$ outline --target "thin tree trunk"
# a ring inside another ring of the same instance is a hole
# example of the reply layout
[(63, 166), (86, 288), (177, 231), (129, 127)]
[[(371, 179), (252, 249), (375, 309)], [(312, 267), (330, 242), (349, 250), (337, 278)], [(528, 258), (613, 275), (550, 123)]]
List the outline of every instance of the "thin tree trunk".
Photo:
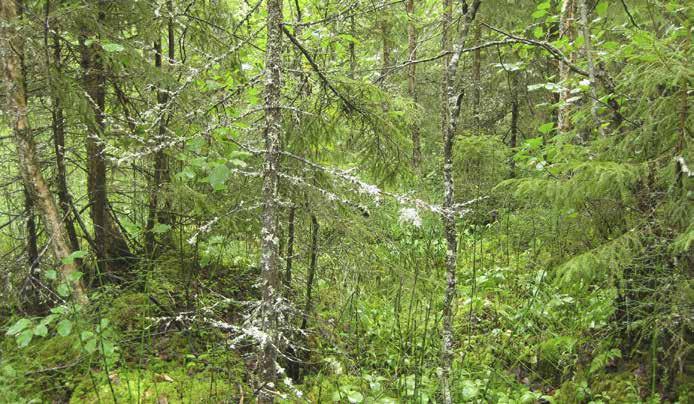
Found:
[(312, 291), (315, 275), (317, 265), (318, 245), (319, 224), (315, 215), (311, 213), (311, 243), (310, 262), (307, 276), (306, 293), (306, 298), (304, 311), (301, 326), (300, 328), (302, 331), (307, 329), (308, 323), (308, 317), (312, 308), (313, 301), (312, 298)]
[[(308, 327), (308, 319), (313, 307), (313, 287), (317, 266), (318, 250), (319, 230), (320, 226), (315, 215), (311, 213), (311, 240), (310, 261), (307, 275), (306, 286), (306, 297), (302, 320), (300, 327), (301, 333), (303, 336)], [(306, 360), (306, 355), (301, 355), (302, 362)], [(301, 371), (299, 374), (299, 380), (301, 380)]]
[(291, 288), (292, 274), (292, 270), (294, 250), (295, 228), (295, 217), (296, 207), (291, 205), (289, 212), (288, 223), (288, 236), (286, 258), (285, 257), (286, 264), (286, 268), (284, 280), (285, 289), (289, 292)]
[[(289, 212), (288, 223), (287, 249), (285, 259), (286, 263), (286, 267), (284, 279), (283, 278), (286, 297), (289, 299), (292, 294), (291, 286), (292, 278), (293, 263), (295, 232), (295, 225), (296, 207), (291, 205)], [(300, 365), (301, 358), (297, 357), (297, 352), (293, 345), (290, 344), (287, 348), (286, 354), (287, 360), (287, 376), (295, 381), (299, 381), (301, 368)]]
[(8, 27), (16, 22), (17, 14), (17, 3), (13, 0), (0, 0), (0, 36), (4, 55), (0, 57), (6, 89), (8, 107), (12, 120), (13, 137), (16, 144), (22, 178), (26, 188), (42, 215), (46, 233), (49, 238), (54, 255), (62, 263), (60, 270), (62, 278), (71, 283), (76, 300), (81, 303), (87, 303), (87, 298), (80, 280), (70, 277), (76, 270), (75, 264), (65, 260), (72, 252), (68, 242), (68, 237), (56, 204), (45, 180), (40, 170), (39, 160), (36, 154), (36, 148), (29, 123), (25, 89), (25, 79), (21, 68), (22, 64), (23, 43), (21, 34)]
[[(148, 217), (145, 229), (145, 250), (148, 257), (155, 257), (155, 233), (152, 231), (156, 223), (169, 224), (168, 216), (160, 211), (159, 202), (162, 187), (169, 181), (169, 162), (165, 147), (161, 145), (166, 142), (168, 128), (167, 126), (170, 114), (171, 113), (163, 110), (169, 100), (168, 92), (161, 88), (157, 89), (157, 101), (162, 114), (159, 124), (157, 141), (154, 146), (156, 148), (154, 173), (149, 194), (148, 213)], [(166, 2), (169, 15), (167, 26), (168, 52), (168, 62), (171, 67), (175, 62), (174, 34), (173, 23), (173, 10), (172, 3), (170, 0)], [(162, 45), (161, 38), (158, 38), (155, 43), (155, 66), (159, 71), (163, 73), (162, 55)]]
[(272, 403), (274, 399), (274, 388), (277, 378), (276, 362), (278, 349), (280, 313), (278, 308), (282, 303), (282, 296), (280, 292), (279, 259), (277, 219), (277, 203), (280, 139), (282, 128), (282, 117), (280, 108), (282, 56), (282, 0), (267, 0), (267, 32), (265, 98), (265, 145), (262, 194), (263, 201), (261, 239), (261, 262), (262, 292), (260, 312), (261, 329), (266, 335), (257, 365), (260, 379), (264, 385), (260, 390), (258, 398), (259, 403)]
[(579, 4), (581, 19), (581, 27), (584, 40), (584, 48), (586, 56), (590, 83), (591, 108), (591, 112), (594, 123), (598, 128), (601, 137), (605, 137), (605, 132), (598, 113), (599, 103), (597, 98), (596, 85), (597, 86), (595, 68), (593, 57), (590, 27), (588, 17), (588, 11), (586, 3), (586, 0), (579, 0)]
[[(476, 130), (479, 131), (481, 124), (480, 110), (481, 92), (481, 49), (477, 49), (473, 52), (472, 77), (473, 82), (472, 89), (473, 91), (472, 98), (473, 120)], [(476, 45), (480, 45), (481, 33), (481, 25), (477, 24), (474, 31), (474, 40)]]
[[(357, 66), (356, 55), (355, 44), (354, 40), (351, 40), (348, 46), (349, 56), (349, 65), (350, 67), (349, 76), (352, 80), (355, 78), (356, 66)], [(354, 39), (356, 36), (356, 27), (354, 15), (350, 15), (350, 34)]]
[[(452, 399), (450, 377), (453, 359), (454, 342), (453, 337), (453, 307), (456, 295), (457, 245), (456, 215), (453, 211), (454, 199), (453, 156), (454, 142), (463, 93), (456, 93), (454, 81), (457, 75), (460, 59), (470, 28), (482, 0), (475, 0), (471, 6), (466, 7), (463, 21), (458, 40), (453, 49), (450, 59), (444, 68), (443, 83), (447, 116), (445, 116), (443, 131), (443, 155), (444, 160), (443, 169), (444, 189), (443, 212), (444, 231), (446, 242), (446, 284), (444, 300), (441, 358), (441, 394), (443, 402), (447, 404), (452, 403)], [(444, 14), (444, 25), (446, 20), (450, 20), (450, 15)], [(443, 51), (451, 51), (448, 47)], [(443, 5), (448, 5), (446, 0)]]
[[(557, 116), (557, 130), (560, 135), (566, 133), (571, 129), (568, 100), (570, 96), (570, 93), (567, 82), (570, 76), (570, 69), (568, 65), (560, 61), (559, 64), (559, 80), (562, 87), (559, 96), (559, 104)], [(559, 39), (566, 37), (571, 41), (573, 37), (572, 32), (573, 6), (573, 0), (563, 0), (561, 8), (559, 26)]]
[[(517, 146), (518, 136), (518, 123), (519, 113), (518, 90), (518, 76), (517, 72), (511, 72), (511, 106), (511, 122), (509, 147), (514, 154)], [(516, 173), (515, 161), (512, 156), (509, 161), (510, 167), (510, 177), (515, 179)]]
[[(407, 0), (406, 9), (408, 16), (408, 56), (409, 60), (416, 60), (416, 48), (417, 44), (414, 10), (414, 0)], [(415, 122), (411, 128), (411, 134), (413, 146), (412, 163), (413, 167), (415, 168), (419, 167), (421, 160), (421, 145), (420, 138), (419, 123)], [(412, 99), (412, 101), (416, 104), (418, 100), (416, 85), (416, 64), (413, 63), (408, 66), (408, 94)]]
[[(51, 119), (51, 123), (56, 160), (56, 184), (58, 191), (58, 198), (61, 210), (65, 219), (65, 224), (71, 246), (73, 250), (79, 250), (80, 246), (71, 213), (71, 197), (67, 183), (67, 173), (65, 161), (65, 136), (64, 129), (65, 121), (61, 99), (56, 88), (51, 88), (51, 98), (52, 102)], [(61, 70), (61, 46), (59, 37), (56, 33), (52, 35), (53, 49), (53, 66), (59, 74)], [(46, 42), (45, 47), (49, 46)]]
[[(447, 99), (448, 71), (447, 67), (451, 57), (448, 54), (442, 58), (442, 76), (443, 74), (441, 85), (441, 128), (444, 132), (447, 125), (449, 114), (448, 110), (449, 104)], [(442, 31), (441, 46), (442, 52), (449, 52), (451, 48), (451, 44), (449, 31), (450, 31), (452, 15), (451, 14), (451, 0), (442, 0), (443, 7), (442, 22)]]
[(30, 274), (33, 274), (39, 263), (39, 257), (37, 241), (37, 234), (35, 217), (34, 212), (34, 203), (29, 190), (25, 185), (24, 188), (25, 207), (26, 221), (27, 240), (26, 245), (27, 261), (29, 265)]
[[(99, 47), (99, 41), (95, 41), (89, 46), (86, 42), (94, 33), (84, 27), (80, 34), (80, 40), (81, 65), (83, 72), (83, 81), (93, 116), (87, 120), (89, 131), (86, 140), (87, 162), (87, 187), (91, 218), (94, 228), (94, 240), (97, 247), (96, 254), (99, 267), (106, 273), (128, 266), (128, 261), (133, 257), (123, 235), (109, 215), (106, 175), (106, 163), (104, 154), (105, 104), (105, 77), (103, 63)], [(101, 26), (105, 20), (105, 0), (99, 0), (97, 4), (97, 20)]]

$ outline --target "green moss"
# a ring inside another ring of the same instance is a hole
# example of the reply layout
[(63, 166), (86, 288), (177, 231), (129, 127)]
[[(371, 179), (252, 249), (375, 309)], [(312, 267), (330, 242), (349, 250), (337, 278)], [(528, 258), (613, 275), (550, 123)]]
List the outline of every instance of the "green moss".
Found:
[(10, 397), (21, 397), (20, 402), (27, 402), (33, 400), (37, 402), (64, 402), (68, 400), (74, 387), (83, 381), (88, 365), (80, 353), (79, 341), (75, 335), (65, 337), (57, 336), (49, 338), (35, 338), (27, 348), (10, 350), (14, 354), (5, 358), (2, 365), (3, 377), (9, 385), (6, 390), (0, 388), (0, 402), (17, 402)]
[(80, 354), (79, 339), (74, 335), (70, 335), (65, 337), (57, 335), (53, 337), (45, 339), (35, 339), (33, 344), (28, 349), (28, 357), (34, 358), (35, 368), (62, 367), (67, 366), (79, 360)]
[(624, 370), (614, 373), (606, 373), (594, 377), (591, 386), (594, 397), (613, 402), (640, 402), (639, 391), (639, 382), (634, 374), (633, 370)]
[(558, 389), (554, 397), (557, 403), (577, 404), (589, 401), (627, 403), (637, 403), (642, 401), (639, 395), (639, 381), (634, 374), (633, 369), (626, 369), (621, 371), (612, 373), (603, 373), (593, 376), (589, 384), (583, 377), (583, 375), (579, 376), (573, 380), (563, 383), (560, 389)]
[(127, 293), (114, 299), (108, 312), (108, 317), (111, 321), (111, 324), (117, 329), (124, 332), (129, 332), (142, 329), (146, 324), (146, 318), (152, 315), (153, 310), (153, 306), (146, 294), (142, 293)]

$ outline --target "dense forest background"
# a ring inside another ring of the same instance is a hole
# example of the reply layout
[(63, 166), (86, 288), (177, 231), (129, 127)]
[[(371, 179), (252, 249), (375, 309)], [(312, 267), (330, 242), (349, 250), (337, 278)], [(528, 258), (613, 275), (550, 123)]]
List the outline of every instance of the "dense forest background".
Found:
[(694, 402), (694, 254), (692, 103), (694, 4), (686, 0), (57, 0), (0, 0), (0, 67), (2, 74), (0, 145), (0, 402), (414, 402), (579, 403)]

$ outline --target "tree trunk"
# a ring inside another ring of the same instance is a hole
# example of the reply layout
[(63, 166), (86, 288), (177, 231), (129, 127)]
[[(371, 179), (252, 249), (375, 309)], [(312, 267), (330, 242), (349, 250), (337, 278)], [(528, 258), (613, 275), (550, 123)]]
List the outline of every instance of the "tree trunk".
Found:
[[(457, 75), (460, 59), (470, 28), (482, 0), (475, 0), (472, 5), (464, 9), (463, 24), (460, 31), (458, 40), (453, 49), (450, 59), (444, 67), (443, 83), (445, 100), (445, 116), (443, 129), (443, 151), (444, 157), (443, 172), (444, 186), (443, 213), (444, 231), (446, 242), (446, 284), (444, 300), (441, 358), (441, 394), (443, 402), (447, 404), (452, 403), (450, 377), (453, 359), (453, 307), (456, 295), (457, 245), (456, 215), (453, 211), (454, 199), (453, 156), (454, 142), (463, 93), (456, 93), (454, 81)], [(446, 20), (450, 21), (450, 14), (444, 13), (444, 28), (446, 24)], [(443, 51), (452, 51), (448, 48), (444, 47)], [(444, 0), (444, 7), (449, 4)], [(447, 46), (447, 39), (442, 43)]]
[(289, 292), (291, 288), (292, 274), (292, 270), (294, 250), (295, 228), (295, 217), (296, 207), (291, 205), (289, 212), (288, 223), (288, 236), (286, 258), (286, 268), (284, 280), (285, 289)]
[[(155, 257), (155, 234), (153, 231), (154, 225), (158, 223), (165, 224), (169, 224), (170, 220), (166, 214), (160, 211), (159, 201), (162, 188), (169, 180), (169, 164), (168, 157), (166, 153), (166, 147), (163, 146), (166, 142), (168, 128), (167, 126), (171, 111), (163, 111), (169, 99), (168, 92), (161, 88), (157, 89), (157, 101), (162, 115), (160, 119), (158, 131), (158, 138), (154, 145), (156, 148), (154, 173), (149, 194), (148, 213), (148, 217), (145, 229), (145, 251), (148, 257)], [(167, 26), (168, 48), (168, 62), (171, 67), (175, 62), (175, 58), (173, 16), (173, 8), (171, 0), (167, 1), (167, 8), (169, 15)], [(162, 47), (161, 38), (158, 38), (155, 43), (155, 67), (163, 73), (162, 58)]]
[(260, 390), (258, 398), (259, 403), (270, 403), (274, 401), (274, 391), (277, 378), (277, 370), (275, 364), (278, 350), (280, 313), (279, 308), (282, 298), (280, 291), (278, 235), (277, 222), (277, 198), (280, 144), (280, 137), (282, 129), (282, 117), (280, 108), (282, 56), (282, 0), (267, 0), (267, 34), (266, 57), (265, 102), (265, 144), (262, 195), (263, 200), (261, 238), (261, 260), (262, 294), (260, 306), (260, 315), (261, 329), (266, 335), (257, 365), (257, 369), (263, 386)]
[[(441, 85), (441, 128), (443, 132), (447, 126), (448, 118), (448, 108), (449, 104), (447, 99), (448, 71), (447, 67), (450, 60), (450, 55), (447, 55), (442, 58), (442, 76), (443, 74)], [(451, 0), (443, 0), (442, 29), (441, 48), (443, 52), (448, 52), (451, 48), (451, 44), (449, 31), (450, 31), (452, 15), (451, 14)]]
[[(479, 131), (481, 126), (480, 108), (481, 96), (481, 49), (477, 49), (473, 52), (472, 77), (473, 82), (472, 89), (473, 92), (472, 97), (473, 120), (476, 130)], [(476, 45), (480, 45), (481, 33), (481, 26), (477, 24), (474, 31), (474, 39)]]
[[(568, 65), (560, 61), (559, 64), (559, 80), (562, 87), (559, 96), (559, 104), (557, 116), (557, 130), (559, 134), (567, 133), (571, 128), (568, 100), (570, 96), (570, 93), (567, 82), (570, 76), (570, 69)], [(571, 41), (573, 38), (572, 32), (573, 6), (573, 0), (563, 0), (560, 14), (559, 29), (559, 39), (566, 37)]]
[(7, 97), (8, 107), (12, 120), (13, 138), (16, 144), (22, 178), (27, 191), (42, 215), (46, 233), (50, 240), (52, 249), (56, 258), (62, 262), (60, 272), (63, 279), (71, 283), (76, 300), (81, 303), (87, 303), (87, 298), (80, 280), (70, 277), (76, 270), (75, 264), (64, 259), (72, 253), (68, 241), (68, 237), (56, 204), (45, 180), (41, 172), (34, 142), (29, 124), (24, 80), (21, 60), (23, 52), (23, 43), (21, 35), (10, 26), (16, 22), (17, 14), (17, 3), (13, 0), (0, 0), (0, 21), (2, 21), (0, 32), (3, 44), (2, 67)]
[(349, 56), (349, 67), (350, 65), (349, 77), (354, 80), (355, 77), (356, 68), (357, 64), (354, 38), (356, 37), (356, 27), (354, 15), (350, 15), (350, 34), (353, 38), (350, 42), (348, 46)]
[[(58, 189), (58, 199), (62, 213), (65, 218), (65, 225), (69, 238), (72, 249), (76, 251), (80, 249), (79, 241), (75, 229), (71, 209), (71, 197), (67, 183), (67, 176), (65, 160), (65, 138), (64, 127), (65, 123), (62, 103), (57, 89), (51, 87), (51, 98), (52, 102), (51, 119), (51, 123), (56, 160), (56, 185)], [(61, 46), (59, 36), (53, 33), (52, 37), (53, 47), (53, 65), (57, 72), (61, 73)], [(46, 42), (45, 47), (49, 46)]]
[(596, 90), (596, 78), (595, 67), (593, 59), (590, 27), (588, 17), (588, 11), (586, 3), (586, 0), (579, 0), (579, 4), (581, 19), (581, 27), (584, 40), (584, 50), (586, 55), (590, 84), (591, 108), (591, 112), (594, 123), (598, 128), (601, 137), (605, 137), (605, 132), (598, 113), (599, 103)]
[(307, 276), (306, 293), (306, 298), (304, 311), (301, 326), (300, 328), (302, 331), (307, 329), (308, 323), (308, 319), (312, 306), (312, 291), (315, 275), (317, 265), (318, 243), (319, 224), (315, 215), (311, 213), (311, 245), (310, 262)]
[[(509, 146), (512, 153), (515, 153), (518, 140), (518, 126), (519, 112), (518, 89), (518, 72), (511, 72), (511, 87), (510, 91), (511, 99), (511, 122)], [(515, 161), (512, 156), (509, 161), (510, 169), (510, 177), (515, 179), (516, 175)]]
[[(85, 42), (96, 33), (86, 28), (82, 28), (80, 35), (81, 66), (83, 73), (83, 82), (93, 116), (87, 119), (88, 133), (86, 140), (87, 163), (87, 188), (90, 207), (90, 213), (94, 229), (94, 240), (97, 247), (96, 251), (97, 261), (102, 273), (110, 273), (127, 267), (133, 256), (123, 235), (114, 222), (108, 212), (109, 206), (107, 192), (105, 150), (104, 146), (105, 112), (105, 79), (104, 68), (98, 40), (94, 40), (90, 46)], [(105, 20), (105, 0), (98, 0), (97, 20), (101, 26)]]
[(34, 271), (38, 267), (39, 259), (37, 240), (37, 234), (34, 210), (34, 204), (30, 192), (26, 186), (24, 186), (25, 207), (27, 240), (26, 246), (27, 260), (29, 267), (30, 274), (33, 275)]
[[(416, 35), (414, 9), (414, 0), (407, 0), (406, 9), (408, 16), (408, 57), (410, 61), (416, 60)], [(421, 160), (421, 150), (419, 124), (420, 123), (416, 122), (411, 126), (411, 133), (413, 146), (412, 163), (413, 167), (415, 168), (419, 167)], [(413, 63), (408, 66), (408, 94), (416, 105), (417, 102), (416, 79), (416, 64)]]
[[(308, 327), (308, 319), (313, 306), (313, 287), (317, 266), (318, 250), (319, 228), (319, 224), (315, 215), (311, 213), (311, 240), (310, 261), (307, 275), (306, 286), (306, 296), (305, 305), (302, 317), (302, 321), (300, 327), (301, 335), (304, 335)], [(307, 358), (303, 350), (304, 354), (299, 356), (303, 364)], [(298, 380), (301, 381), (301, 373), (300, 371)]]

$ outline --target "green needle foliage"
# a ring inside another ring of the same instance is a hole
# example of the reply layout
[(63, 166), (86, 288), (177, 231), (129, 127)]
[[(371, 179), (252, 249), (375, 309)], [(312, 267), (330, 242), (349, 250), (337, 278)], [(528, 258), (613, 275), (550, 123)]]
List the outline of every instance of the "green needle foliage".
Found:
[(694, 118), (694, 5), (685, 0), (493, 0), (319, 1), (315, 0), (97, 1), (0, 0), (0, 325), (0, 402), (143, 402), (556, 403), (694, 403), (694, 145), (692, 137)]

